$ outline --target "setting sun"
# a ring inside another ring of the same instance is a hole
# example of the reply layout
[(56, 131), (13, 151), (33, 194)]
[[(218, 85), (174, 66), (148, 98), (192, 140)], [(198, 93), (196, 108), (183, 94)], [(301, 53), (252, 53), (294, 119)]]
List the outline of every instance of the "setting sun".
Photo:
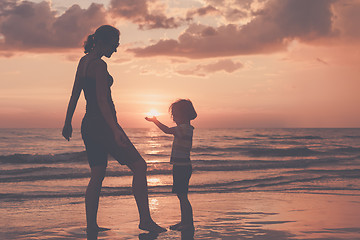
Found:
[(160, 113), (155, 109), (151, 109), (150, 111), (146, 113), (146, 116), (150, 117), (154, 117), (155, 116), (156, 117), (160, 115)]
[(360, 67), (360, 0), (78, 0), (0, 0), (0, 174), (0, 239), (187, 239), (263, 239), (272, 240), (305, 239), (360, 239)]

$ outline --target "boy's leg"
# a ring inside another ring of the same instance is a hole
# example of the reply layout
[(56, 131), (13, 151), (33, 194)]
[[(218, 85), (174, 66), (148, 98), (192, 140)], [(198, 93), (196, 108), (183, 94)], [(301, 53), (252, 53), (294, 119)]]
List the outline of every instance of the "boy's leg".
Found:
[(178, 229), (182, 229), (190, 227), (193, 227), (193, 214), (192, 207), (188, 198), (187, 192), (186, 194), (179, 194), (177, 195), (180, 201), (181, 215), (181, 227), (180, 225)]
[(179, 200), (180, 200), (181, 216), (181, 222), (177, 224), (171, 226), (170, 229), (177, 230), (179, 230), (191, 227), (193, 228), (193, 216), (192, 207), (188, 199), (188, 191), (189, 181), (192, 173), (192, 169), (191, 165), (189, 166), (178, 166), (174, 165), (173, 168), (173, 193), (176, 193)]

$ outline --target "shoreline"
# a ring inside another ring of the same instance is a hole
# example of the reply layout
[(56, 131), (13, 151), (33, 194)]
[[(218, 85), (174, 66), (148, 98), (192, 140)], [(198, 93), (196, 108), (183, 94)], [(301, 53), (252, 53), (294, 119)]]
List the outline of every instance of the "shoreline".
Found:
[[(298, 239), (329, 239), (354, 240), (360, 238), (360, 201), (359, 196), (270, 192), (245, 192), (241, 193), (224, 193), (188, 194), (193, 207), (195, 230), (194, 239), (260, 239), (275, 240)], [(1, 239), (86, 239), (85, 225), (84, 198), (69, 199), (42, 199), (34, 201), (3, 202), (0, 209), (1, 219), (0, 223)], [(117, 197), (101, 197), (98, 219), (99, 226), (111, 228), (111, 231), (99, 232), (99, 239), (181, 239), (181, 232), (168, 230), (157, 237), (138, 229), (138, 216), (134, 199), (130, 196)], [(175, 195), (168, 194), (164, 195), (149, 195), (149, 201), (153, 219), (162, 226), (167, 228), (180, 220), (180, 212), (178, 200)]]

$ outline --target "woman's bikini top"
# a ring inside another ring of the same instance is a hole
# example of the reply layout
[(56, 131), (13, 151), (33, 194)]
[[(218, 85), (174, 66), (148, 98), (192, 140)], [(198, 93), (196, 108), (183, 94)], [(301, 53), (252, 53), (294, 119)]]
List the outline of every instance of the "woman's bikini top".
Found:
[[(92, 60), (89, 60), (85, 68), (85, 78), (84, 76), (82, 80), (83, 85), (83, 89), (86, 101), (86, 116), (89, 117), (97, 118), (102, 117), (102, 113), (99, 107), (96, 91), (96, 79), (92, 77), (88, 77), (87, 74), (87, 68), (89, 65), (94, 59), (90, 59)], [(109, 73), (108, 78), (108, 85), (109, 91), (108, 89), (109, 94), (107, 97), (109, 105), (112, 111), (112, 115), (116, 121), (116, 112), (114, 104), (112, 100), (111, 92), (111, 88), (110, 88), (113, 84), (113, 78)]]

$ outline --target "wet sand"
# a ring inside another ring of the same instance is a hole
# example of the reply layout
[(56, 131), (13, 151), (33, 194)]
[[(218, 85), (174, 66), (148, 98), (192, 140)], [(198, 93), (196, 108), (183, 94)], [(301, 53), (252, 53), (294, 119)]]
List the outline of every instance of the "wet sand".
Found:
[[(343, 239), (360, 239), (360, 197), (352, 195), (290, 193), (273, 192), (245, 192), (241, 193), (216, 193), (190, 194), (189, 198), (193, 206), (195, 225), (194, 239), (264, 239), (271, 240), (294, 239)], [(34, 200), (1, 202), (0, 211), (0, 239), (86, 239), (84, 203), (82, 198), (52, 198)], [(99, 233), (97, 239), (181, 239), (181, 232), (169, 230), (157, 236), (138, 229), (138, 216), (134, 199), (129, 196), (101, 197), (98, 221), (100, 226), (111, 228), (111, 230)], [(178, 201), (175, 195), (161, 195), (151, 194), (150, 199), (150, 205), (153, 218), (162, 226), (168, 228), (180, 220), (180, 213)], [(183, 239), (191, 239), (192, 232), (183, 232)]]

